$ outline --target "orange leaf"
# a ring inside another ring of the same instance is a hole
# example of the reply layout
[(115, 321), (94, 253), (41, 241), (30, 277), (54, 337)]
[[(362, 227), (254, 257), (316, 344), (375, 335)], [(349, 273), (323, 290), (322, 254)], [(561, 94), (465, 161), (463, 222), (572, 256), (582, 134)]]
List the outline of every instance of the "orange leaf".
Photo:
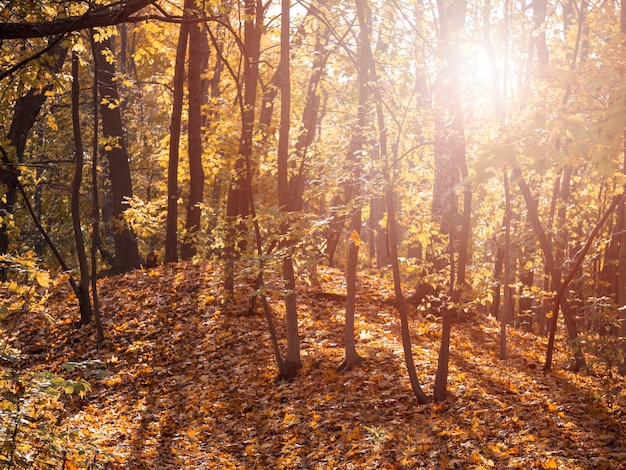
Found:
[(357, 231), (356, 230), (352, 230), (351, 235), (350, 233), (349, 240), (357, 247), (359, 247), (361, 245), (362, 241)]

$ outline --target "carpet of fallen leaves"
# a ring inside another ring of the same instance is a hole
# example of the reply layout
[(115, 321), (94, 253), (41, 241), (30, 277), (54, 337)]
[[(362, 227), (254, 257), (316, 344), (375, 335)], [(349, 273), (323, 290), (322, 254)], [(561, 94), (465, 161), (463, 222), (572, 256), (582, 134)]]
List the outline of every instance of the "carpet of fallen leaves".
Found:
[[(453, 326), (449, 383), (450, 399), (441, 403), (418, 406), (410, 390), (399, 337), (399, 321), (391, 303), (392, 289), (389, 282), (366, 272), (360, 276), (356, 330), (359, 353), (367, 359), (361, 366), (346, 374), (335, 373), (343, 358), (343, 274), (320, 267), (319, 282), (298, 292), (303, 368), (295, 381), (275, 383), (276, 371), (264, 315), (247, 315), (247, 296), (242, 294), (240, 303), (226, 307), (220, 303), (219, 272), (210, 266), (181, 263), (103, 279), (98, 287), (106, 339), (98, 351), (92, 327), (73, 328), (78, 316), (75, 299), (65, 286), (51, 295), (48, 312), (55, 322), (27, 313), (13, 320), (11, 344), (22, 352), (21, 369), (47, 368), (68, 378), (63, 362), (99, 359), (107, 365), (103, 379), (89, 378), (93, 390), (85, 398), (73, 397), (66, 400), (64, 420), (82, 436), (96, 441), (110, 469), (313, 469), (514, 468), (611, 469), (626, 468), (626, 398), (623, 378), (567, 372), (564, 350), (556, 355), (560, 362), (549, 375), (541, 371), (546, 339), (511, 329), (509, 360), (497, 359), (499, 328), (494, 321), (479, 314)], [(413, 351), (424, 390), (432, 388), (441, 329), (438, 320), (412, 313)], [(272, 302), (281, 336), (283, 326), (280, 297), (275, 295)]]

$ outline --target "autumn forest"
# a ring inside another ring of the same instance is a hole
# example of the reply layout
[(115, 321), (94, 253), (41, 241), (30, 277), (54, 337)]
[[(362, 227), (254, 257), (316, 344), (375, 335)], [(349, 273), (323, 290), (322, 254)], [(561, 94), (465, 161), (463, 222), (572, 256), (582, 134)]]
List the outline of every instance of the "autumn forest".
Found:
[(454, 469), (626, 469), (626, 2), (611, 0), (107, 0), (0, 0), (0, 467), (8, 469)]

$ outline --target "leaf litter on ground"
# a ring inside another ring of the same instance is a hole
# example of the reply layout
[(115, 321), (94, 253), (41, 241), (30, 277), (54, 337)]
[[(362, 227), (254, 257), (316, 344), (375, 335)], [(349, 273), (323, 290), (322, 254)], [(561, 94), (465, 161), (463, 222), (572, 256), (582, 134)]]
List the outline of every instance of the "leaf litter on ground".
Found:
[[(501, 362), (497, 357), (499, 326), (493, 319), (478, 313), (453, 326), (449, 382), (450, 398), (444, 402), (419, 406), (412, 395), (405, 368), (397, 316), (392, 303), (393, 289), (387, 279), (366, 271), (359, 278), (356, 330), (358, 351), (367, 360), (348, 374), (335, 372), (343, 357), (343, 324), (345, 284), (341, 271), (318, 267), (318, 280), (298, 291), (300, 331), (303, 367), (294, 381), (274, 383), (277, 371), (264, 315), (247, 315), (251, 282), (239, 281), (239, 302), (224, 306), (220, 301), (220, 270), (209, 264), (176, 263), (99, 280), (99, 292), (106, 339), (98, 350), (92, 327), (74, 328), (78, 313), (74, 297), (66, 287), (60, 287), (49, 297), (47, 314), (56, 320), (52, 323), (37, 311), (10, 318), (11, 345), (21, 352), (20, 370), (48, 370), (67, 376), (66, 362), (101, 361), (107, 370), (103, 377), (89, 377), (92, 391), (83, 398), (67, 398), (63, 418), (64, 424), (95, 440), (110, 469), (318, 469), (511, 468), (626, 469), (626, 398), (624, 378), (569, 372), (564, 366), (549, 374), (540, 370), (546, 339), (510, 328), (509, 359)], [(433, 384), (441, 329), (437, 319), (412, 312), (413, 352), (424, 389), (428, 390)], [(284, 312), (277, 284), (268, 288), (280, 338), (284, 338)], [(563, 365), (568, 362), (562, 337), (557, 357)], [(85, 455), (83, 465), (93, 457)]]

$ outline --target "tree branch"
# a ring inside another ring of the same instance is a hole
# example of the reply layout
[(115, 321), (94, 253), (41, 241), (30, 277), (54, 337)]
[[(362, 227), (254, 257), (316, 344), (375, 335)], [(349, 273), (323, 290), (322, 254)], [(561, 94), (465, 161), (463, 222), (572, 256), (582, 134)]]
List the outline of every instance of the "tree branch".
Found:
[(91, 9), (79, 16), (72, 16), (50, 21), (35, 23), (0, 23), (0, 40), (11, 39), (20, 39), (50, 37), (84, 29), (95, 27), (109, 26), (119, 24), (129, 20), (130, 16), (140, 10), (154, 2), (154, 0), (127, 0), (129, 1), (119, 3), (96, 9)]

